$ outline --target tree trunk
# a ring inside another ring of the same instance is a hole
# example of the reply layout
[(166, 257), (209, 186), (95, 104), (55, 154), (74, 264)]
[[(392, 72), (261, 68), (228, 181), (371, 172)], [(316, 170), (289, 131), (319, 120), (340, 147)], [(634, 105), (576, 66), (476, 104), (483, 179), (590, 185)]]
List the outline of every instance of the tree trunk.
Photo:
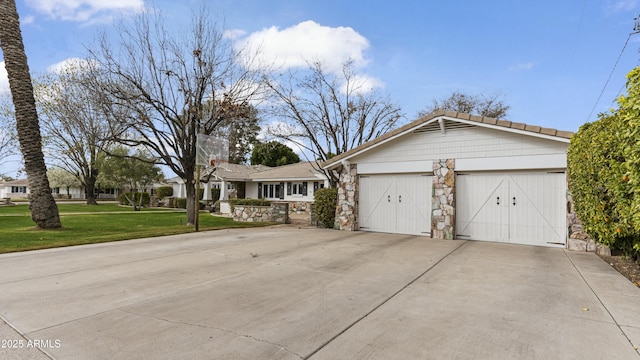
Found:
[(15, 0), (0, 0), (0, 45), (2, 49), (11, 92), (15, 109), (16, 122), (19, 142), (23, 156), (30, 189), (30, 208), (33, 220), (39, 228), (47, 229), (60, 228), (61, 225), (57, 206), (51, 192), (48, 181), (42, 148), (40, 130), (33, 93), (33, 89), (20, 29), (19, 19), (16, 8)]
[(196, 199), (195, 190), (194, 177), (192, 174), (191, 176), (187, 176), (185, 184), (186, 190), (186, 205), (187, 225), (191, 225), (191, 226), (195, 224), (195, 203)]
[(94, 176), (89, 176), (84, 179), (85, 180), (86, 188), (86, 204), (89, 205), (97, 205), (96, 197), (95, 195), (95, 191), (96, 177)]

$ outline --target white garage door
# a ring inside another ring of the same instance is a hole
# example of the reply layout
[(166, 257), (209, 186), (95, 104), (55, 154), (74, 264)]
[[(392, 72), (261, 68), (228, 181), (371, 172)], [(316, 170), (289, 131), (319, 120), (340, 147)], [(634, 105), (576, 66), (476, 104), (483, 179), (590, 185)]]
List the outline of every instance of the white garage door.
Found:
[(359, 181), (359, 227), (360, 230), (418, 235), (429, 235), (431, 224), (430, 218), (432, 187), (432, 174), (402, 175), (361, 175)]
[(536, 172), (532, 173), (482, 173), (456, 174), (456, 232), (458, 237), (462, 239), (482, 240), (557, 247), (565, 247), (566, 235), (566, 221), (565, 210), (566, 198), (565, 173)]

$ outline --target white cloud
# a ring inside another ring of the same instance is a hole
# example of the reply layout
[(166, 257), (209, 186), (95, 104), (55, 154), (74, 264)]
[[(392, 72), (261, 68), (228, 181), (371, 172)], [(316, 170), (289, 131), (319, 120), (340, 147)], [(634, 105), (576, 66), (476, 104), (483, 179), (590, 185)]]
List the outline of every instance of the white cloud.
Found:
[(88, 69), (90, 66), (89, 60), (80, 58), (68, 58), (52, 65), (48, 66), (46, 71), (56, 73), (61, 73), (69, 69)]
[[(352, 94), (358, 94), (363, 95), (368, 93), (372, 91), (377, 88), (383, 88), (384, 86), (383, 82), (377, 78), (366, 75), (356, 75), (351, 80), (349, 84), (351, 88), (349, 92)], [(347, 93), (346, 83), (341, 88), (342, 93)]]
[(26, 25), (31, 24), (35, 22), (35, 17), (32, 15), (27, 15), (23, 17), (20, 17), (20, 21), (21, 25)]
[(144, 0), (46, 0), (25, 0), (28, 6), (57, 20), (84, 22), (97, 22), (110, 19), (114, 12), (123, 12), (140, 11), (144, 9)]
[(637, 8), (639, 0), (618, 0), (616, 1), (609, 1), (607, 4), (607, 10), (612, 13), (624, 12), (631, 11)]
[(5, 62), (3, 61), (1, 62), (0, 63), (0, 95), (4, 94), (9, 93), (10, 89), (9, 90), (8, 75), (5, 66)]
[(535, 64), (530, 62), (528, 63), (522, 63), (510, 66), (508, 69), (508, 71), (528, 71), (533, 69), (535, 65)]
[(251, 34), (246, 37), (238, 39), (236, 45), (241, 48), (260, 49), (261, 64), (272, 64), (283, 69), (307, 66), (307, 61), (321, 61), (329, 72), (339, 72), (343, 64), (347, 59), (353, 60), (356, 66), (364, 66), (368, 62), (363, 53), (369, 46), (369, 41), (353, 29), (349, 27), (331, 27), (323, 26), (313, 21), (305, 21), (291, 27), (283, 29), (274, 26)]

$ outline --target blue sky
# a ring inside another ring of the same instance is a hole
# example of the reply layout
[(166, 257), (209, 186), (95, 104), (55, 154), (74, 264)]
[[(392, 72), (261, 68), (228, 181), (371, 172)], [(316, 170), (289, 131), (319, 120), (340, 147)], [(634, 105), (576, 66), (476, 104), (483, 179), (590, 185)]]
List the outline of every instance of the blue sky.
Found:
[[(488, 1), (368, 1), (216, 0), (212, 1), (78, 0), (17, 0), (26, 50), (32, 72), (40, 72), (69, 58), (81, 57), (100, 29), (109, 29), (111, 20), (122, 13), (131, 14), (143, 7), (154, 7), (164, 11), (170, 23), (178, 28), (188, 26), (192, 10), (204, 3), (217, 18), (236, 34), (239, 42), (262, 41), (272, 57), (292, 57), (296, 51), (308, 57), (319, 54), (330, 61), (339, 61), (346, 56), (360, 56), (359, 70), (383, 89), (403, 110), (407, 121), (411, 120), (435, 98), (442, 98), (454, 91), (500, 94), (510, 107), (509, 120), (573, 131), (586, 122), (634, 25), (634, 18), (640, 11), (640, 0), (614, 0), (592, 1), (579, 0), (547, 1), (494, 0)], [(632, 36), (590, 120), (595, 120), (597, 113), (608, 110), (625, 82), (625, 74), (639, 63), (640, 34)], [(0, 92), (6, 83), (0, 70)]]

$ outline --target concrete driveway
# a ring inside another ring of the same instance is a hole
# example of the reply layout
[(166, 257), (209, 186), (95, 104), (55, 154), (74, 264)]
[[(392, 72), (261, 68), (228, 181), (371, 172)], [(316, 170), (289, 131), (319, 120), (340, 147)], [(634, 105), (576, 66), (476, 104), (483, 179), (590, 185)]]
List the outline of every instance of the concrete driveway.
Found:
[(640, 359), (637, 348), (640, 344), (640, 291), (595, 255), (545, 248), (480, 242), (444, 241), (412, 236), (283, 227), (260, 229), (229, 230), (104, 244), (0, 255), (0, 334), (2, 359), (298, 359)]

